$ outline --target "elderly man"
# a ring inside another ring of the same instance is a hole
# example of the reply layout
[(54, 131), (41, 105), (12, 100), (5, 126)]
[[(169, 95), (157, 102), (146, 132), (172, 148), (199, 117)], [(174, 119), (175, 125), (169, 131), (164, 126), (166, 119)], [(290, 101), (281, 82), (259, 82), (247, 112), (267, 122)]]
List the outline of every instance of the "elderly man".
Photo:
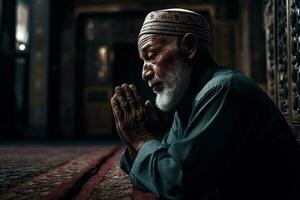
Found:
[(144, 62), (142, 76), (156, 95), (156, 106), (163, 111), (175, 110), (173, 125), (163, 139), (159, 140), (157, 136), (159, 132), (157, 119), (150, 101), (142, 103), (138, 95), (137, 88), (133, 85), (124, 84), (115, 88), (115, 94), (111, 99), (111, 103), (119, 136), (128, 145), (121, 158), (121, 168), (130, 175), (132, 183), (141, 190), (153, 192), (159, 199), (228, 199), (232, 200), (283, 199), (299, 199), (300, 188), (299, 184), (300, 160), (299, 147), (284, 118), (270, 99), (250, 80), (241, 74), (225, 67), (218, 66), (211, 57), (211, 38), (210, 25), (206, 18), (192, 11), (181, 9), (167, 9), (150, 12), (145, 19), (138, 38), (138, 46), (140, 57)]

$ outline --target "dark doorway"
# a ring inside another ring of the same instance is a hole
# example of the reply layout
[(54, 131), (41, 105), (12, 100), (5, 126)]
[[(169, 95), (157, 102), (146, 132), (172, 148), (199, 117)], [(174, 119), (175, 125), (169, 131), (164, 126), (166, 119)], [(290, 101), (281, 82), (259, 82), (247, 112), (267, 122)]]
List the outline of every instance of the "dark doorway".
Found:
[[(135, 71), (140, 68), (136, 45), (138, 28), (142, 22), (144, 14), (143, 12), (132, 12), (84, 14), (80, 14), (77, 18), (76, 41), (76, 51), (75, 86), (75, 110), (74, 123), (75, 137), (80, 138), (107, 137), (116, 137), (114, 129), (112, 114), (110, 106), (110, 99), (112, 95), (114, 87), (118, 82), (135, 82), (140, 75), (140, 71)], [(121, 63), (128, 63), (132, 66), (129, 72), (125, 65)], [(128, 71), (124, 77), (120, 76)]]

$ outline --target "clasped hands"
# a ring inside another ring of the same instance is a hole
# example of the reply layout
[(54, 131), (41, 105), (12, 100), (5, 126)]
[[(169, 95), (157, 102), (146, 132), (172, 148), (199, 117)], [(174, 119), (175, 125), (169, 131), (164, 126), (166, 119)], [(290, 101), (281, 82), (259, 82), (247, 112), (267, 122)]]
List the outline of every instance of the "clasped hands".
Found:
[(127, 144), (132, 159), (134, 159), (137, 153), (143, 144), (147, 141), (154, 138), (156, 134), (156, 129), (158, 126), (158, 118), (155, 112), (154, 112), (152, 104), (149, 100), (142, 104), (138, 95), (136, 87), (133, 85), (124, 84), (121, 86), (117, 86), (115, 89), (115, 93), (111, 99), (111, 104), (113, 113), (115, 120), (116, 129), (119, 136), (124, 143)]

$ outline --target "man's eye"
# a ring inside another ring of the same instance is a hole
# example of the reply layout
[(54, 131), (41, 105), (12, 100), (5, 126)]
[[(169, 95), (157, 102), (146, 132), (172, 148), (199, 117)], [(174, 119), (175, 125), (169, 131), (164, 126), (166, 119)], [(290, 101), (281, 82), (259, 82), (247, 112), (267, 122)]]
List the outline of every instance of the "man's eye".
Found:
[(156, 58), (156, 54), (150, 53), (152, 54), (148, 54), (149, 61), (151, 62), (155, 62)]

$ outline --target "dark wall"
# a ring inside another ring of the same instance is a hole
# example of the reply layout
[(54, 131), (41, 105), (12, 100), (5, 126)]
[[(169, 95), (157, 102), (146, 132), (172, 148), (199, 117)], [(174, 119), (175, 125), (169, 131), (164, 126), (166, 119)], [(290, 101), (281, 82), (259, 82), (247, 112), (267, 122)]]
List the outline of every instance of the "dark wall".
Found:
[(0, 127), (1, 131), (0, 138), (1, 139), (19, 138), (15, 128), (15, 105), (14, 88), (14, 84), (15, 48), (15, 1), (13, 0), (2, 0), (2, 9), (0, 12), (1, 27), (0, 28), (0, 90), (1, 94), (0, 101)]

